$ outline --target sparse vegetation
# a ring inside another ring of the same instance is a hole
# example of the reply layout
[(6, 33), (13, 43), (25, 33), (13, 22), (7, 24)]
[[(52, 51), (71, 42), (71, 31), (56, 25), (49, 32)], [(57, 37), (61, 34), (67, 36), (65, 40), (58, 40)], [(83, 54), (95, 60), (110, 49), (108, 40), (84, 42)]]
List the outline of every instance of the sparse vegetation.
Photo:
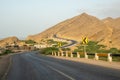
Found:
[(7, 54), (12, 53), (12, 52), (13, 51), (8, 49), (4, 51), (3, 54)]
[(68, 48), (62, 48), (63, 51), (70, 51), (72, 49)]
[(50, 55), (48, 54), (52, 54), (52, 52), (58, 52), (59, 50), (59, 48), (53, 47), (49, 47), (45, 48), (41, 50), (43, 54)]
[[(105, 47), (106, 49), (106, 46), (98, 44), (98, 42), (94, 41), (90, 41), (85, 45), (86, 47), (86, 52), (91, 53), (104, 52), (106, 52)], [(77, 45), (77, 49), (75, 49), (75, 53), (76, 51), (83, 52), (84, 50), (84, 45), (81, 43), (78, 47)]]
[(48, 39), (47, 42), (47, 44), (52, 45), (53, 43), (53, 47), (60, 47), (69, 43), (60, 41), (55, 41), (52, 39)]
[[(86, 52), (91, 53), (110, 53), (115, 54), (116, 53), (120, 53), (120, 49), (119, 51), (117, 48), (111, 48), (108, 50), (107, 50), (105, 45), (101, 45), (97, 43), (99, 42), (93, 41), (89, 41), (87, 45), (86, 43)], [(82, 42), (79, 46), (78, 45), (76, 50), (75, 48), (75, 52), (79, 51), (77, 52), (83, 52), (84, 50), (84, 48)]]
[(27, 44), (30, 44), (33, 45), (37, 43), (33, 40), (25, 40), (26, 45)]
[[(100, 59), (101, 60), (105, 60), (106, 61), (107, 60), (107, 56), (102, 56), (104, 55), (109, 54), (107, 53), (111, 53), (113, 58), (113, 61), (120, 61), (120, 57), (119, 53), (120, 55), (120, 50), (116, 48), (111, 48), (108, 50), (107, 51), (106, 46), (98, 44), (98, 42), (93, 41), (89, 41), (87, 45), (86, 43), (86, 51), (89, 57), (90, 58), (94, 58), (96, 52), (97, 53), (104, 53), (98, 56), (101, 56)], [(82, 43), (78, 46), (76, 47), (78, 48), (73, 51), (75, 52), (84, 52), (84, 47)], [(106, 53), (106, 54), (105, 54), (105, 53)]]
[(120, 50), (119, 50), (116, 48), (110, 48), (109, 52), (115, 54), (120, 54)]
[(13, 53), (12, 50), (8, 49), (4, 50), (0, 55), (0, 56), (8, 54)]

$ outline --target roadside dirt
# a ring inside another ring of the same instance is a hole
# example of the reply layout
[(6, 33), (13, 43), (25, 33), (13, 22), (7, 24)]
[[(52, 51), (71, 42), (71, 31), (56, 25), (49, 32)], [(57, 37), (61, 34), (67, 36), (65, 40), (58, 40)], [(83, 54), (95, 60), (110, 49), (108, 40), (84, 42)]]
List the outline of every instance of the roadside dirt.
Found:
[(73, 61), (85, 63), (89, 64), (96, 65), (104, 67), (116, 69), (120, 69), (120, 62), (111, 62), (99, 60), (90, 59), (80, 58), (76, 58), (64, 57), (58, 56), (60, 57), (56, 56), (48, 56), (51, 57), (61, 59)]
[(10, 55), (3, 55), (5, 56), (0, 56), (0, 80), (1, 80), (5, 73), (6, 73), (9, 66), (10, 60)]

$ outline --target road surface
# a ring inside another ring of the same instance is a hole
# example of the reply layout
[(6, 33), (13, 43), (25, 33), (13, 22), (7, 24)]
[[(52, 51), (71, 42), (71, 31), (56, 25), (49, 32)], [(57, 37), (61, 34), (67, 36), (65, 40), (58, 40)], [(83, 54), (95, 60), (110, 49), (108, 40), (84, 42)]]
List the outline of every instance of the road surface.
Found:
[(107, 68), (102, 67), (88, 64), (77, 62), (70, 61), (58, 59), (42, 55), (35, 54), (35, 52), (28, 52), (21, 54), (17, 54), (13, 56), (11, 68), (10, 69), (7, 76), (7, 80), (120, 80), (120, 70), (118, 70)]

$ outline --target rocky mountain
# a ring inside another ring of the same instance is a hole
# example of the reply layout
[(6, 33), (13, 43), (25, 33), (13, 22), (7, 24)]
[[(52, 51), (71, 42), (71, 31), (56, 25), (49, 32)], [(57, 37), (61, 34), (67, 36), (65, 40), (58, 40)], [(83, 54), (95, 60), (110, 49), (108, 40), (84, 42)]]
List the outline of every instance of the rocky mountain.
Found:
[(20, 41), (19, 40), (17, 37), (9, 37), (7, 38), (3, 38), (5, 39), (0, 40), (0, 47), (5, 47), (3, 46), (14, 44), (16, 41), (16, 43)]
[(101, 43), (110, 47), (115, 47), (120, 48), (119, 44), (120, 38), (120, 18), (114, 19), (110, 18), (110, 17), (103, 20), (101, 20), (93, 16), (89, 15), (85, 13), (82, 14), (77, 16), (76, 16), (70, 19), (64, 21), (52, 27), (41, 33), (35, 35), (29, 36), (26, 38), (29, 39), (34, 40), (38, 42), (43, 38), (47, 38), (52, 37), (55, 35), (57, 35), (59, 37), (71, 39), (79, 41), (81, 41), (82, 37), (83, 36), (87, 36), (89, 40), (99, 41)]
[(113, 46), (119, 48), (120, 48), (120, 42), (119, 44), (120, 40), (120, 18), (112, 19), (108, 18), (110, 19), (106, 19), (102, 21), (105, 23), (110, 29), (111, 27), (111, 36), (110, 40), (112, 41), (111, 46)]

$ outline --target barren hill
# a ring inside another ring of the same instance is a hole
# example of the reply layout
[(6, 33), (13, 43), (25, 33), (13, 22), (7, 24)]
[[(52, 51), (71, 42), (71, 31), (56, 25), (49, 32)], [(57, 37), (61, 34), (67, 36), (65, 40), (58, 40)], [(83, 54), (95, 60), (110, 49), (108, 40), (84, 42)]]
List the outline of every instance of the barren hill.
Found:
[(9, 44), (9, 45), (15, 43), (13, 42), (18, 42), (20, 40), (16, 37), (7, 37), (9, 38), (5, 38), (1, 40), (0, 41), (0, 47), (2, 47)]
[(115, 44), (118, 43), (120, 40), (119, 34), (120, 32), (119, 28), (120, 30), (119, 23), (120, 25), (120, 20), (119, 18), (117, 19), (108, 18), (103, 20), (101, 20), (93, 16), (89, 15), (85, 13), (84, 13), (80, 15), (79, 15), (67, 20), (60, 23), (52, 27), (41, 33), (27, 37), (27, 39), (31, 39), (36, 41), (38, 42), (41, 40), (39, 39), (53, 37), (53, 35), (57, 35), (58, 37), (67, 38), (79, 41), (81, 41), (81, 37), (83, 36), (87, 36), (89, 39), (90, 40), (101, 41), (99, 42), (105, 45), (110, 46), (110, 44), (111, 46), (110, 41), (113, 40), (111, 41), (115, 43), (113, 46), (114, 47), (120, 48), (118, 44)]
[[(120, 40), (120, 18), (115, 18), (117, 19), (110, 19), (112, 20), (108, 19), (102, 21), (107, 25), (107, 27), (108, 25), (110, 29), (111, 27), (111, 38), (110, 39), (112, 42), (111, 46), (113, 46), (119, 48), (120, 48), (120, 42), (119, 44)], [(106, 23), (106, 21), (107, 21), (107, 22)]]

